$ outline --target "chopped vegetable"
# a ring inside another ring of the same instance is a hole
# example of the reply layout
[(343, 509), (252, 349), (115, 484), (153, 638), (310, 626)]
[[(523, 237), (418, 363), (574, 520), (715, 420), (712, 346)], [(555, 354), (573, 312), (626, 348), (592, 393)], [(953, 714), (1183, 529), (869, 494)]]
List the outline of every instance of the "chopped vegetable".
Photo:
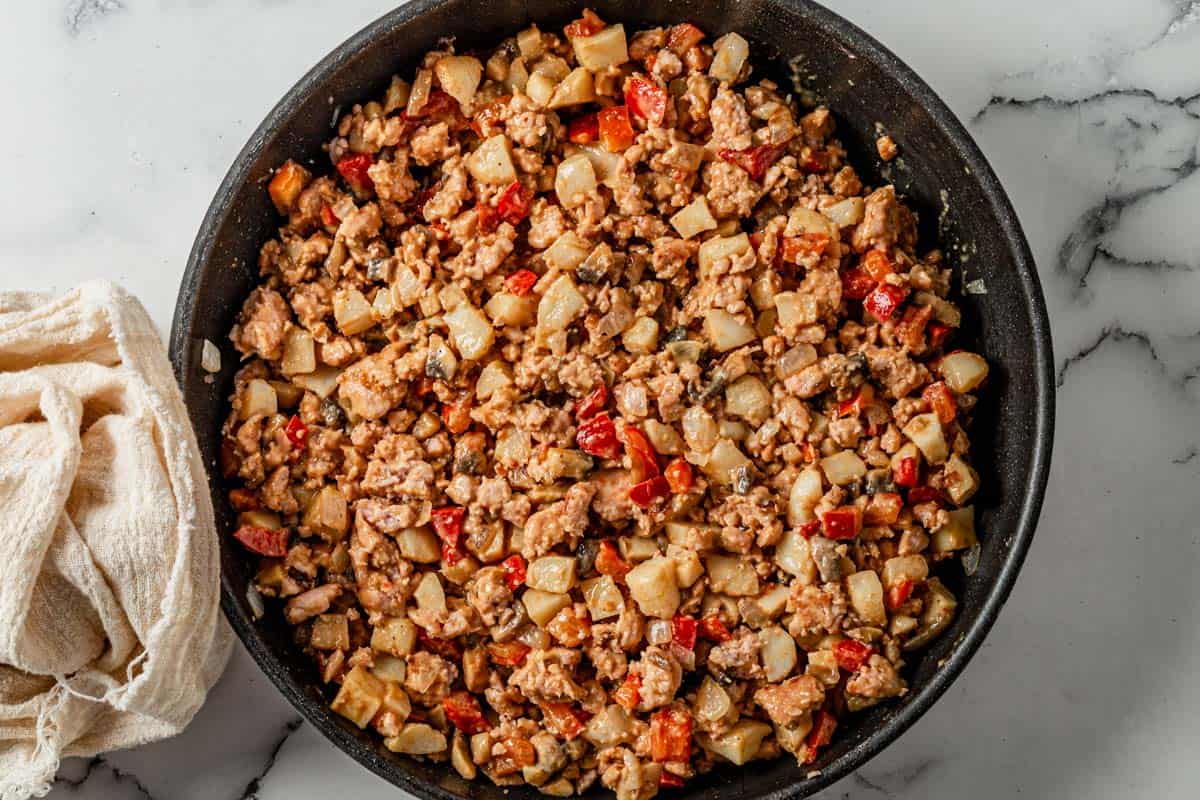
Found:
[(583, 451), (598, 458), (615, 459), (621, 454), (622, 449), (617, 437), (616, 427), (611, 418), (606, 414), (598, 414), (579, 425), (576, 436), (576, 442)]
[(720, 158), (741, 168), (755, 181), (761, 180), (769, 167), (777, 161), (786, 151), (786, 147), (782, 145), (763, 144), (740, 150), (734, 150), (727, 148), (722, 148), (717, 152)]
[(286, 556), (288, 543), (289, 533), (286, 528), (272, 529), (248, 525), (244, 525), (235, 530), (234, 537), (248, 549), (263, 556), (278, 557)]

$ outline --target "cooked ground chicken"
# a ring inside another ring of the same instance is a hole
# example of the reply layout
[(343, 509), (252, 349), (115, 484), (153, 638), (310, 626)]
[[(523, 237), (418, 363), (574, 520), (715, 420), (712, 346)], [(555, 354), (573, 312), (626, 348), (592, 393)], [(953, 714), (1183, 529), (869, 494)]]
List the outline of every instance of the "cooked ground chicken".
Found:
[[(987, 362), (949, 344), (962, 315), (947, 297), (952, 273), (938, 250), (917, 250), (916, 217), (891, 185), (875, 184), (848, 164), (829, 109), (809, 106), (752, 70), (736, 33), (711, 41), (689, 23), (626, 35), (589, 12), (560, 34), (530, 28), (477, 58), (444, 44), (379, 98), (344, 114), (327, 149), (334, 169), (319, 177), (292, 161), (280, 166), (268, 188), (283, 225), (260, 254), (261, 285), (248, 296), (230, 336), (244, 359), (231, 400), (222, 465), (240, 521), (236, 539), (261, 558), (256, 586), (284, 614), (342, 715), (381, 734), (388, 749), (442, 760), (504, 786), (527, 781), (558, 797), (582, 793), (598, 780), (624, 800), (645, 800), (721, 763), (792, 754), (818, 769), (834, 723), (849, 725), (856, 710), (905, 693), (903, 654), (927, 643), (951, 623), (955, 600), (931, 571), (976, 542), (970, 499), (980, 479), (968, 464), (966, 426)], [(896, 143), (880, 137), (879, 156), (894, 158)], [(766, 737), (742, 735), (767, 722)]]

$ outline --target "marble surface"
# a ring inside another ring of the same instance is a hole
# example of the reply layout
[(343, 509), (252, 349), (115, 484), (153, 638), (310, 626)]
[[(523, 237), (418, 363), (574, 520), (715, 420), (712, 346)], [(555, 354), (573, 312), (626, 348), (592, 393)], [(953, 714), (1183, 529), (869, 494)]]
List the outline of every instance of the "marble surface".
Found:
[[(1197, 480), (1200, 467), (1200, 2), (1177, 0), (939, 0), (920, 3), (832, 0), (831, 6), (875, 35), (916, 68), (968, 124), (1011, 194), (1037, 256), (1052, 318), (1060, 382), (1058, 432), (1050, 492), (1027, 567), (988, 642), (945, 698), (894, 746), (821, 798), (1063, 798), (1194, 797), (1200, 770), (1193, 751), (1200, 734), (1200, 614)], [(4, 106), (25, 121), (0, 128), (8, 211), (0, 216), (0, 288), (33, 287), (59, 291), (92, 276), (114, 277), (142, 298), (165, 330), (188, 249), (205, 207), (228, 165), (261, 117), (301, 73), (343, 38), (388, 9), (386, 0), (349, 0), (336, 4), (297, 0), (49, 0), (7, 4), (0, 40)], [(399, 794), (325, 743), (280, 697), (240, 649), (192, 727), (171, 741), (64, 766), (53, 800), (353, 797), (370, 800)]]

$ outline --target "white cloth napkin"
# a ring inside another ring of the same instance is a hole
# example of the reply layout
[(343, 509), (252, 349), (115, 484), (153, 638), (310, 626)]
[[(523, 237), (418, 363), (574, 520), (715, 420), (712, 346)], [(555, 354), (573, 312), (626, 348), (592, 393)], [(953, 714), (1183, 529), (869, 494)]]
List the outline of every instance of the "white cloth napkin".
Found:
[(87, 756), (175, 735), (190, 721), (226, 664), (233, 638), (219, 611), (219, 557), (211, 504), (195, 438), (159, 336), (140, 302), (108, 282), (91, 282), (56, 300), (35, 293), (0, 292), (0, 800), (22, 800), (47, 793), (62, 756)]

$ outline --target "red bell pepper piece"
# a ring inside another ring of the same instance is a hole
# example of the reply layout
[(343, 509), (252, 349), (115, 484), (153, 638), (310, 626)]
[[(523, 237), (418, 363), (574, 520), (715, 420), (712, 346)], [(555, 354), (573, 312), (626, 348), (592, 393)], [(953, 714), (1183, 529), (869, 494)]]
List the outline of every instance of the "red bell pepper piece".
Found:
[(669, 485), (671, 492), (675, 494), (687, 493), (694, 485), (693, 471), (690, 464), (683, 458), (679, 457), (671, 461), (664, 471), (664, 475)]
[(420, 647), (448, 660), (457, 661), (462, 658), (462, 650), (458, 643), (450, 639), (430, 636), (423, 628), (418, 628), (418, 640)]
[(816, 760), (820, 748), (827, 746), (832, 740), (833, 734), (836, 728), (837, 722), (833, 715), (824, 709), (820, 709), (814, 716), (813, 726), (805, 740), (807, 751), (804, 761), (805, 765), (812, 763)]
[(633, 710), (640, 702), (640, 690), (642, 682), (640, 677), (637, 674), (630, 672), (626, 676), (622, 684), (612, 695), (613, 700), (627, 710)]
[(832, 648), (833, 654), (840, 668), (850, 672), (854, 672), (861, 668), (868, 660), (874, 651), (870, 646), (855, 640), (847, 639), (835, 643)]
[(896, 334), (898, 341), (912, 350), (921, 350), (925, 344), (925, 331), (932, 314), (932, 306), (909, 306), (905, 310), (901, 319), (896, 326)]
[(485, 203), (479, 203), (476, 205), (477, 217), (477, 226), (480, 233), (487, 234), (495, 231), (500, 221), (500, 214), (496, 208)]
[(599, 383), (589, 394), (575, 403), (575, 413), (579, 419), (584, 420), (602, 411), (608, 403), (609, 391), (605, 383)]
[(510, 590), (514, 591), (526, 581), (526, 563), (523, 557), (518, 554), (513, 554), (500, 563), (505, 575), (505, 580), (506, 584)]
[(529, 646), (517, 641), (502, 643), (492, 643), (487, 645), (489, 657), (492, 663), (501, 666), (518, 666), (523, 663), (531, 649)]
[(942, 496), (940, 491), (930, 486), (918, 486), (909, 490), (907, 499), (910, 506), (931, 502), (941, 502)]
[(808, 148), (806, 149), (799, 160), (799, 165), (802, 170), (810, 174), (818, 174), (824, 172), (829, 169), (830, 163), (830, 155), (827, 151)]
[(621, 455), (621, 446), (618, 440), (615, 424), (606, 412), (595, 416), (581, 423), (577, 429), (576, 442), (583, 451), (594, 456), (607, 459), (615, 459)]
[(505, 280), (505, 285), (508, 291), (517, 296), (522, 297), (528, 294), (537, 282), (538, 278), (537, 274), (528, 269), (521, 269), (508, 276)]
[(463, 522), (466, 512), (466, 508), (461, 506), (447, 506), (431, 510), (431, 522), (437, 534), (442, 541), (449, 544), (457, 545), (461, 536)]
[(864, 513), (864, 522), (869, 525), (890, 525), (896, 522), (904, 504), (899, 493), (881, 492), (871, 496)]
[(720, 158), (741, 168), (755, 181), (761, 180), (770, 166), (786, 152), (786, 145), (779, 145), (763, 144), (740, 150), (736, 150), (725, 148), (719, 150), (718, 154)]
[(287, 528), (273, 529), (249, 525), (238, 527), (233, 536), (249, 550), (263, 556), (278, 557), (283, 557), (287, 555), (287, 547), (289, 532)]
[(584, 723), (579, 713), (566, 703), (558, 702), (548, 702), (540, 705), (544, 719), (552, 731), (566, 740), (573, 740), (582, 734), (584, 730)]
[(374, 184), (368, 173), (368, 169), (373, 165), (374, 159), (372, 155), (365, 153), (358, 153), (345, 156), (337, 162), (336, 169), (353, 189), (356, 194), (366, 194), (374, 191)]
[(842, 273), (842, 284), (843, 296), (848, 299), (859, 300), (866, 298), (877, 285), (877, 281), (861, 268), (854, 268)]
[(665, 477), (658, 475), (634, 485), (630, 490), (630, 499), (641, 508), (648, 508), (659, 500), (670, 496), (671, 492), (670, 485)]
[(470, 413), (471, 405), (468, 399), (458, 403), (446, 403), (442, 405), (441, 414), (443, 423), (451, 434), (460, 434), (467, 430), (471, 423)]
[(864, 300), (864, 308), (880, 321), (884, 322), (890, 319), (900, 305), (908, 295), (907, 289), (881, 282)]
[(818, 520), (812, 520), (802, 524), (799, 530), (800, 534), (807, 540), (821, 531), (821, 522)]
[(686, 762), (690, 759), (692, 734), (692, 717), (686, 712), (674, 706), (657, 710), (651, 717), (650, 735), (651, 755), (653, 760), (660, 763), (669, 761)]
[(643, 432), (637, 428), (626, 424), (623, 428), (625, 440), (625, 449), (630, 458), (632, 475), (635, 483), (641, 483), (649, 479), (660, 475), (656, 453)]
[(635, 136), (630, 120), (627, 106), (612, 106), (598, 111), (598, 124), (600, 139), (606, 150), (610, 152), (619, 152), (625, 150), (633, 143)]
[(568, 124), (568, 140), (573, 143), (583, 145), (597, 141), (600, 134), (598, 117), (595, 112), (591, 112), (572, 119)]
[(894, 611), (901, 607), (911, 597), (914, 587), (913, 581), (909, 579), (903, 579), (895, 585), (887, 588), (885, 592), (885, 604), (888, 609)]
[(722, 643), (732, 639), (732, 635), (722, 620), (717, 615), (711, 615), (698, 620), (698, 635), (708, 641), (716, 643)]
[(672, 637), (673, 641), (688, 650), (693, 650), (697, 639), (698, 623), (696, 619), (685, 615), (676, 615), (672, 620)]
[(685, 780), (681, 777), (665, 770), (660, 773), (659, 782), (659, 786), (669, 788), (681, 788), (685, 786)]
[(942, 346), (953, 330), (950, 326), (935, 321), (929, 323), (927, 329), (929, 348), (934, 349)]
[(625, 102), (632, 114), (652, 123), (661, 124), (665, 118), (667, 108), (668, 96), (666, 90), (659, 86), (651, 80), (639, 75), (634, 75), (627, 80), (624, 93)]
[(632, 567), (622, 558), (616, 545), (611, 539), (601, 540), (595, 563), (595, 568), (601, 574), (612, 577), (620, 582)]
[(873, 278), (877, 281), (882, 281), (886, 276), (894, 271), (891, 261), (885, 252), (876, 248), (867, 252), (862, 258), (860, 266)]
[(534, 196), (534, 192), (519, 181), (514, 181), (500, 195), (497, 202), (497, 210), (501, 219), (513, 225), (517, 225), (529, 216), (531, 203)]
[(811, 258), (820, 258), (825, 252), (830, 242), (830, 236), (826, 234), (814, 233), (805, 233), (796, 237), (783, 237), (781, 250), (783, 261), (793, 264), (800, 264)]
[(852, 539), (861, 531), (862, 517), (860, 510), (853, 506), (844, 506), (825, 512), (822, 518), (825, 534), (830, 539), (837, 540)]
[(499, 130), (497, 121), (512, 98), (512, 95), (503, 95), (475, 114), (470, 124), (475, 133), (482, 138), (488, 138)]
[(957, 405), (953, 395), (944, 382), (938, 381), (926, 387), (922, 394), (922, 398), (927, 402), (942, 424), (948, 424), (955, 419), (957, 411)]
[(453, 691), (444, 699), (443, 706), (447, 719), (457, 728), (467, 735), (472, 735), (489, 730), (491, 726), (484, 716), (477, 700), (469, 691)]
[(686, 52), (705, 38), (704, 32), (696, 26), (690, 23), (681, 23), (671, 27), (668, 33), (667, 42), (667, 47), (678, 56), (683, 56)]
[(918, 465), (915, 457), (906, 457), (901, 459), (893, 468), (893, 480), (899, 486), (906, 488), (911, 488), (917, 486), (918, 482)]
[(326, 203), (321, 206), (320, 215), (322, 224), (329, 228), (336, 228), (340, 225), (340, 221), (329, 204)]
[(302, 421), (298, 415), (293, 415), (285, 427), (285, 434), (292, 445), (298, 448), (303, 448), (307, 441), (309, 434), (309, 429)]
[(602, 19), (590, 9), (585, 9), (581, 18), (565, 26), (564, 33), (568, 39), (579, 37), (589, 37), (603, 30), (606, 26)]
[(857, 417), (874, 401), (875, 391), (873, 385), (864, 383), (855, 392), (853, 396), (838, 404), (837, 418), (852, 416)]

